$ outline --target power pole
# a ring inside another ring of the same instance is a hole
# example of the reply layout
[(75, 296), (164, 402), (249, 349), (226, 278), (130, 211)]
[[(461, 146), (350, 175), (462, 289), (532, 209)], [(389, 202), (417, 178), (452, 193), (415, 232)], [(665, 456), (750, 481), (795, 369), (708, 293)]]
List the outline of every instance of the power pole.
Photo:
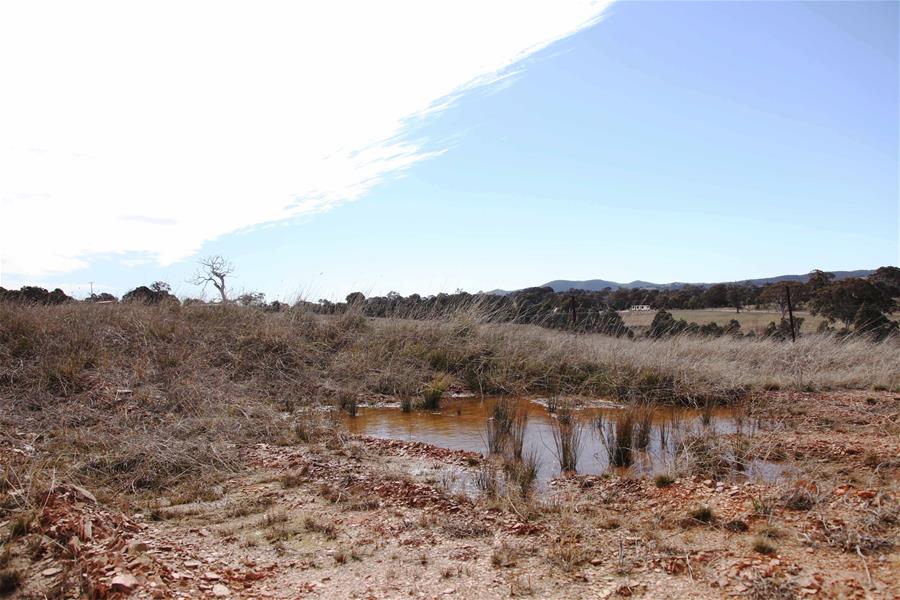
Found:
[(92, 299), (94, 295), (93, 290), (93, 286), (94, 282), (92, 281), (89, 282), (90, 286), (90, 296)]
[(792, 342), (796, 342), (796, 337), (795, 326), (792, 307), (790, 291), (790, 286), (785, 284), (785, 289), (788, 308), (789, 313), (789, 317), (791, 330)]

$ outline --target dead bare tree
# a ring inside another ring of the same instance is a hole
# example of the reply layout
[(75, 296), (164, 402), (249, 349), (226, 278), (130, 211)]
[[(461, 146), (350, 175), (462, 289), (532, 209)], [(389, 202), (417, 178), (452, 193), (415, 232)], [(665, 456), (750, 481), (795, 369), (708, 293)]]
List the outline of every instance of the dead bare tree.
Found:
[(230, 261), (220, 255), (211, 255), (199, 261), (199, 267), (190, 281), (193, 285), (201, 285), (205, 289), (207, 284), (212, 283), (220, 295), (223, 303), (227, 302), (226, 282), (226, 278), (234, 272), (234, 266)]

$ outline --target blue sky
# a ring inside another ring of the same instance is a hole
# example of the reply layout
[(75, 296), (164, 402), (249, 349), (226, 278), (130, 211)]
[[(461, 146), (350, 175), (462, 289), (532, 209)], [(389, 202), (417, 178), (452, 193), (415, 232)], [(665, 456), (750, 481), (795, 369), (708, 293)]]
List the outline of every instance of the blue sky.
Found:
[[(560, 278), (668, 281), (724, 281), (820, 269), (858, 269), (898, 263), (900, 248), (900, 63), (898, 2), (618, 2), (607, 8), (602, 18), (499, 70), (500, 81), (462, 89), (450, 102), (408, 119), (395, 138), (415, 144), (417, 157), (398, 168), (385, 168), (361, 193), (291, 216), (211, 235), (182, 256), (161, 259), (149, 249), (96, 252), (80, 256), (72, 267), (3, 273), (4, 286), (33, 282), (70, 289), (88, 281), (117, 293), (156, 279), (168, 280), (181, 295), (198, 294), (186, 281), (198, 256), (220, 252), (237, 266), (236, 289), (265, 291), (270, 298), (339, 298), (356, 289), (368, 294), (513, 289)], [(24, 216), (13, 227), (41, 229)]]

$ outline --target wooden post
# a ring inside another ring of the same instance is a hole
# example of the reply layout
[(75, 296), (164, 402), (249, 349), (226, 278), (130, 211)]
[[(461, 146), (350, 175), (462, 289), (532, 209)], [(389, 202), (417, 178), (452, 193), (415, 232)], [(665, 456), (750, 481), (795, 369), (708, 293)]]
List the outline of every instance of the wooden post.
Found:
[(788, 307), (790, 324), (791, 330), (792, 342), (796, 342), (796, 334), (793, 313), (791, 300), (790, 289), (790, 285), (785, 285), (786, 296)]

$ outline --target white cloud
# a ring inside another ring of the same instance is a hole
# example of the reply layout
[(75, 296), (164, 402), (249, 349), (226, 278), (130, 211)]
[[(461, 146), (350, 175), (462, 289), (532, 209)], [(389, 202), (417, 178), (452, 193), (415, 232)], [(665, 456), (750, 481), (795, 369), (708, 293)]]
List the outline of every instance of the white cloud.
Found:
[(371, 2), (128, 2), (62, 2), (6, 2), (0, 9), (0, 216), (2, 272), (35, 277), (83, 268), (92, 256), (114, 253), (139, 254), (167, 265), (196, 253), (203, 242), (233, 231), (329, 208), (359, 197), (388, 174), (402, 170), (429, 155), (420, 143), (405, 138), (410, 119), (444, 109), (452, 98), (476, 86), (502, 79), (519, 60), (597, 20), (608, 2), (447, 1)]

